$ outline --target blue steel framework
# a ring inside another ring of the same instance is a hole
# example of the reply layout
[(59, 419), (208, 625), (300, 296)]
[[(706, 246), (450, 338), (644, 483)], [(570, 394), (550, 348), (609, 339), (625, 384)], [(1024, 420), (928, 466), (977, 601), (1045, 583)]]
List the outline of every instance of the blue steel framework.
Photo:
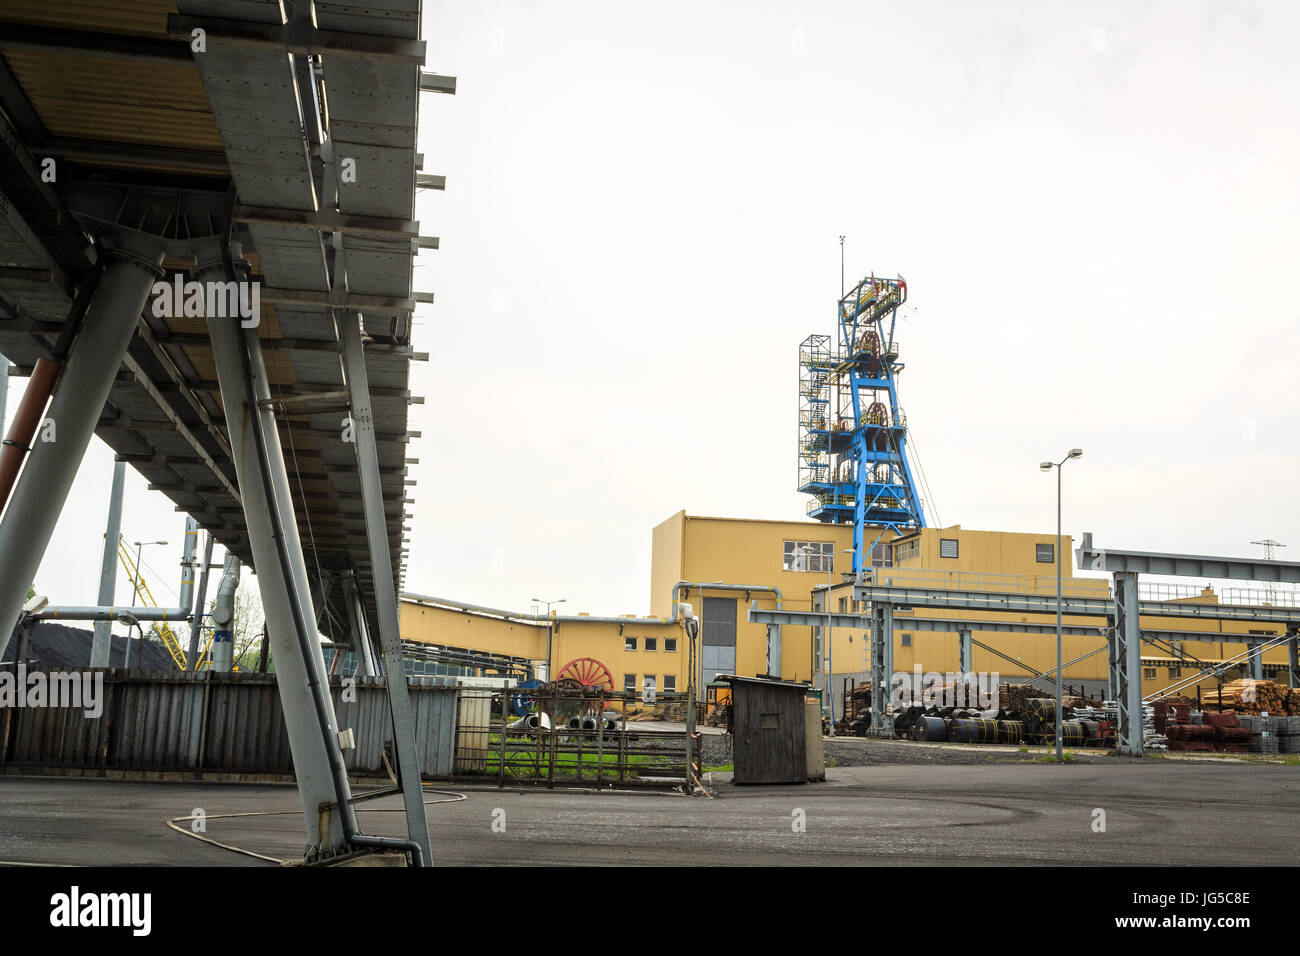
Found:
[[(867, 277), (840, 300), (838, 307), (839, 347), (832, 352), (829, 336), (810, 335), (800, 346), (799, 491), (814, 496), (807, 509), (808, 515), (822, 522), (854, 525), (852, 571), (857, 572), (883, 552), (878, 546), (887, 531), (899, 535), (926, 525), (923, 507), (906, 456), (906, 423), (898, 405), (896, 377), (903, 368), (894, 337), (897, 309), (907, 300), (906, 283), (901, 279), (886, 279)], [(868, 529), (876, 535), (868, 544)]]

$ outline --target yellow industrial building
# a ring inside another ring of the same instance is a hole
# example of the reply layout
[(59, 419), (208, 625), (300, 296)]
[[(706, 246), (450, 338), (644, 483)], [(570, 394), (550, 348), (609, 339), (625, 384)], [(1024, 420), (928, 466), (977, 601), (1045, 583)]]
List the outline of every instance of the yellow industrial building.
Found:
[[(767, 626), (747, 621), (748, 607), (812, 611), (830, 584), (831, 611), (851, 611), (852, 591), (840, 572), (849, 565), (853, 526), (804, 521), (775, 521), (691, 516), (682, 511), (653, 528), (649, 617), (541, 616), (474, 606), (443, 599), (404, 594), (401, 612), (402, 639), (529, 661), (539, 675), (558, 676), (571, 661), (588, 674), (598, 662), (616, 689), (640, 689), (649, 677), (658, 691), (679, 691), (687, 687), (687, 646), (675, 604), (687, 600), (702, 620), (698, 680), (705, 684), (721, 673), (754, 676), (769, 673)], [(872, 552), (873, 577), (882, 584), (1056, 594), (1056, 535), (970, 530), (957, 526), (921, 530), (882, 541)], [(861, 678), (868, 667), (868, 642), (860, 629), (836, 628), (825, 643), (818, 627), (782, 627), (779, 677), (825, 684), (833, 670), (837, 692), (842, 678)], [(1020, 680), (1056, 666), (1055, 638), (977, 631), (976, 639), (1006, 656), (975, 646), (971, 662), (975, 672), (998, 673), (1003, 682)], [(907, 631), (905, 614), (896, 616), (894, 662), (896, 671), (958, 671), (958, 634)], [(1222, 632), (1224, 641), (1188, 643), (1184, 651), (1206, 663), (1230, 659), (1247, 649), (1228, 635), (1281, 633), (1276, 627), (1196, 619), (1142, 618), (1142, 627)], [(1187, 662), (1144, 646), (1143, 689), (1147, 694), (1189, 675)], [(1071, 537), (1064, 537), (1063, 594), (1108, 598), (1108, 579), (1074, 575)], [(1098, 628), (1098, 637), (1065, 636), (1063, 660), (1069, 661), (1103, 646), (1104, 618), (1065, 617), (1063, 624)], [(1099, 689), (1108, 677), (1104, 651), (1065, 669), (1065, 684)], [(988, 612), (962, 612), (961, 618), (1048, 624), (1043, 616)], [(1164, 598), (1212, 603), (1218, 598), (1210, 589), (1190, 588), (1159, 595)], [(1263, 652), (1266, 673), (1286, 666), (1286, 650), (1282, 646)], [(927, 609), (926, 617), (954, 617)]]

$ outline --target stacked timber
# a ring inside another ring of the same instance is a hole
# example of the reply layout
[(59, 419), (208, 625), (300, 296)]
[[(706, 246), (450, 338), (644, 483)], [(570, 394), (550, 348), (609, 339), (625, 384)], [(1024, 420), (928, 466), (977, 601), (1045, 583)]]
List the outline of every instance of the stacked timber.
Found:
[(1223, 685), (1220, 689), (1202, 692), (1202, 705), (1204, 709), (1249, 714), (1291, 715), (1300, 713), (1300, 694), (1285, 685), (1269, 680), (1240, 679)]
[(1002, 710), (1007, 711), (1020, 710), (1025, 702), (1030, 699), (1043, 697), (1043, 690), (1031, 684), (1021, 684), (1001, 683), (999, 687), (999, 705)]

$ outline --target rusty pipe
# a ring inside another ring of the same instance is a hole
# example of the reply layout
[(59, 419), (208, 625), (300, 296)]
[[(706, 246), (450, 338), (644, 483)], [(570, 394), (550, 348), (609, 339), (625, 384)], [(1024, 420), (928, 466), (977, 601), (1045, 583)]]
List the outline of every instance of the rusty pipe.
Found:
[(37, 361), (0, 452), (0, 510), (8, 500), (34, 436), (41, 422), (61, 366), (53, 360), (41, 358)]

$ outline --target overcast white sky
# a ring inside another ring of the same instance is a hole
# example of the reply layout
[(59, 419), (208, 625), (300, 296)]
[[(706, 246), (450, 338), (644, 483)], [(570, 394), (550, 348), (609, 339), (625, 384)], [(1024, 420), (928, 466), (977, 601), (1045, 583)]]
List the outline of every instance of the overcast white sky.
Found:
[[(1299, 560), (1296, 358), (1300, 343), (1295, 275), (1300, 235), (1299, 8), (1286, 2), (1049, 3), (628, 3), (459, 0), (424, 4), (430, 70), (459, 76), (457, 96), (425, 95), (420, 123), (426, 171), (448, 175), (448, 192), (420, 199), (421, 231), (441, 236), (442, 250), (421, 255), (416, 284), (438, 296), (418, 317), (415, 345), (432, 359), (414, 367), (416, 487), (408, 589), (521, 610), (534, 598), (568, 598), (564, 611), (648, 612), (651, 526), (676, 512), (802, 520), (806, 498), (796, 493), (797, 345), (807, 334), (832, 332), (843, 232), (850, 283), (866, 273), (902, 274), (910, 283), (899, 394), (933, 493), (929, 515), (978, 529), (1053, 530), (1055, 482), (1036, 465), (1080, 445), (1086, 456), (1066, 467), (1065, 528), (1114, 547), (1260, 556), (1250, 540), (1270, 536), (1292, 545), (1278, 556)], [(37, 586), (61, 602), (94, 603), (112, 457), (96, 439), (42, 567)], [(130, 471), (123, 533), (180, 543), (183, 518)], [(147, 557), (175, 589), (177, 546)]]

